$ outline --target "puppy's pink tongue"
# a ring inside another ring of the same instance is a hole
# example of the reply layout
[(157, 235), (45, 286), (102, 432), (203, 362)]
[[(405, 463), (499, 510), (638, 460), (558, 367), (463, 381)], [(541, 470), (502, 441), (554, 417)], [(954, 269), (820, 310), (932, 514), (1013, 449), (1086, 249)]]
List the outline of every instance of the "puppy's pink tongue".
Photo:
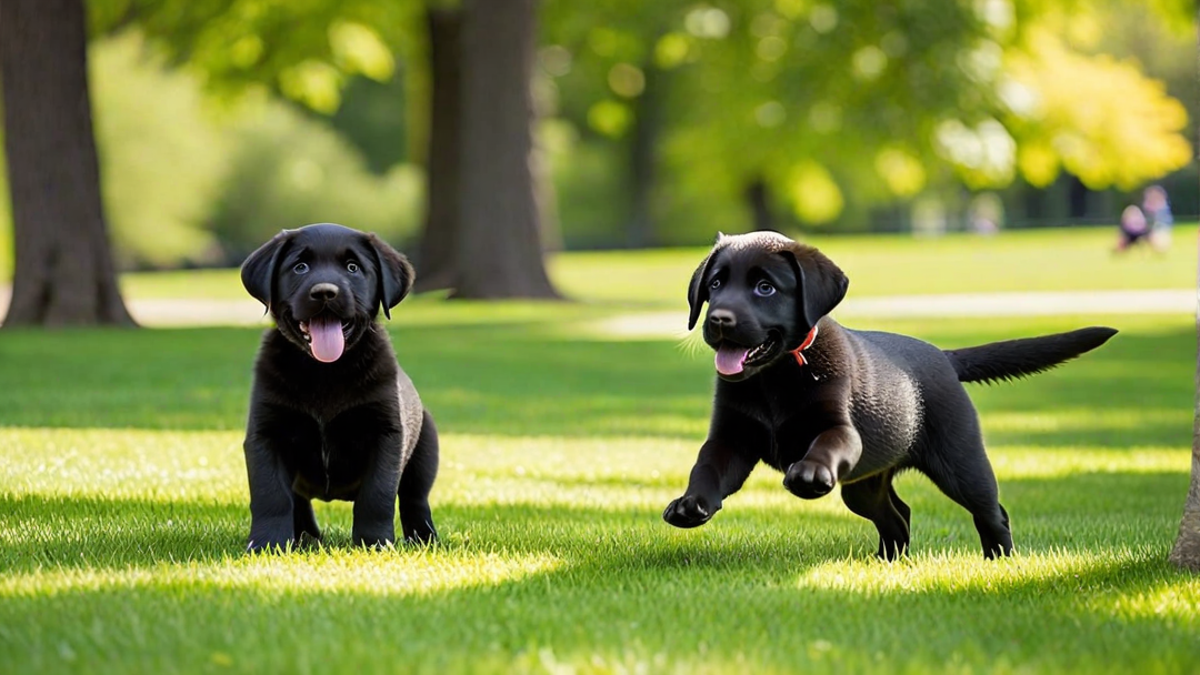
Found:
[(344, 349), (344, 337), (341, 322), (335, 318), (322, 316), (313, 318), (308, 325), (311, 342), (310, 346), (313, 356), (319, 361), (327, 363), (333, 362), (340, 358)]
[(748, 354), (749, 349), (737, 347), (725, 346), (721, 346), (717, 351), (715, 355), (715, 364), (717, 372), (723, 375), (733, 375), (742, 372), (743, 368), (743, 364)]

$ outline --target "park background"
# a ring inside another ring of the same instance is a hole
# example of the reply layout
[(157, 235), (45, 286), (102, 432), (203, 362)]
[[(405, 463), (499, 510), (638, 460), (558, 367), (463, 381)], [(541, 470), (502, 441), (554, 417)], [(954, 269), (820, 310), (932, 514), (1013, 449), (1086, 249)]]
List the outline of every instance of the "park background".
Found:
[[(1200, 661), (1200, 580), (1167, 564), (1187, 492), (1196, 367), (1197, 29), (1194, 5), (1176, 0), (847, 2), (732, 0), (722, 2), (302, 0), (0, 0), (0, 40), (13, 6), (84, 10), (103, 226), (120, 276), (114, 284), (141, 329), (88, 327), (129, 317), (45, 314), (0, 330), (0, 668), (6, 672), (1130, 672), (1190, 673)], [(849, 326), (906, 332), (948, 348), (1103, 323), (1122, 330), (1104, 349), (1030, 381), (972, 389), (1018, 546), (1013, 560), (982, 561), (969, 517), (916, 474), (897, 483), (914, 510), (913, 555), (895, 566), (872, 560), (876, 533), (835, 498), (800, 503), (761, 468), (708, 526), (681, 532), (660, 522), (661, 509), (681, 492), (707, 425), (712, 357), (686, 330), (685, 284), (716, 233), (771, 227), (823, 248), (851, 277), (850, 295), (834, 316)], [(387, 323), (398, 353), (444, 432), (441, 474), (431, 500), (442, 543), (371, 553), (349, 548), (350, 508), (318, 504), (328, 546), (267, 559), (241, 556), (250, 515), (240, 446), (254, 350), (266, 321), (233, 269), (251, 249), (281, 229), (324, 220), (378, 232), (411, 255), (424, 284)], [(1166, 186), (1176, 219), (1172, 245), (1115, 253), (1117, 215), (1150, 184)], [(13, 228), (50, 240), (73, 224), (14, 221), (6, 186), (0, 199), (0, 279), (13, 278)]]

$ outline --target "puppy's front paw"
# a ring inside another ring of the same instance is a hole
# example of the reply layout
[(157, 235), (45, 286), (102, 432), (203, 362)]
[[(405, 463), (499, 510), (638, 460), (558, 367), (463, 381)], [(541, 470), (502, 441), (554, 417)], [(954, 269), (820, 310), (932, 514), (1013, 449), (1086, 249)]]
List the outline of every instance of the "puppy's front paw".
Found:
[(438, 535), (431, 523), (424, 523), (422, 526), (411, 529), (405, 527), (405, 541), (410, 544), (425, 545), (435, 543), (438, 539)]
[(351, 530), (353, 545), (377, 550), (382, 549), (393, 548), (397, 542), (394, 524), (390, 513), (386, 517), (376, 518), (367, 518), (357, 515)]
[(710, 506), (704, 497), (696, 495), (686, 495), (675, 500), (668, 505), (663, 513), (664, 520), (674, 526), (681, 528), (693, 528), (708, 522), (719, 506), (715, 509)]
[(832, 490), (836, 481), (831, 471), (826, 466), (805, 460), (801, 460), (791, 465), (786, 472), (783, 483), (788, 490), (797, 496), (804, 499), (815, 499), (826, 495)]
[(252, 523), (247, 545), (247, 553), (283, 553), (291, 550), (296, 544), (293, 528), (289, 520), (269, 520), (263, 519)]
[(273, 540), (265, 538), (251, 538), (247, 546), (246, 552), (249, 554), (279, 554), (286, 553), (292, 550), (296, 545), (294, 539), (286, 538)]
[(394, 534), (391, 535), (353, 534), (352, 539), (355, 546), (359, 546), (374, 550), (381, 550), (395, 547)]

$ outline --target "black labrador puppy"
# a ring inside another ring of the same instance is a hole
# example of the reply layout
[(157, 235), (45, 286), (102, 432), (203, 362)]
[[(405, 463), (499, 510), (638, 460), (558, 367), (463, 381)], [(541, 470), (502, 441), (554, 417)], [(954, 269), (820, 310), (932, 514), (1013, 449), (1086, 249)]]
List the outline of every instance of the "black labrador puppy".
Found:
[(399, 368), (386, 331), (375, 322), (380, 306), (385, 315), (407, 295), (415, 275), (406, 258), (374, 235), (333, 224), (318, 224), (281, 232), (249, 256), (240, 270), (246, 291), (265, 305), (277, 324), (265, 332), (256, 364), (244, 449), (249, 481), (251, 520), (248, 551), (294, 545), (305, 534), (319, 541), (321, 535), (311, 506), (311, 499), (354, 501), (352, 539), (357, 545), (384, 546), (396, 541), (394, 520), (398, 496), (404, 538), (425, 543), (436, 538), (428, 498), (438, 467), (438, 440), (435, 426), (408, 376)]
[(685, 494), (668, 505), (662, 517), (670, 524), (689, 529), (706, 523), (722, 506), (724, 499), (738, 490), (760, 460), (784, 474), (783, 486), (805, 500), (825, 496), (840, 482), (842, 499), (851, 511), (874, 522), (880, 537), (877, 556), (890, 560), (904, 554), (909, 544), (910, 510), (892, 487), (897, 472), (913, 468), (925, 474), (949, 497), (972, 513), (985, 556), (1011, 555), (1012, 543), (1008, 515), (998, 501), (997, 483), (985, 452), (976, 412), (961, 382), (1002, 381), (1041, 372), (1103, 344), (1117, 331), (1103, 326), (946, 352), (906, 335), (849, 330), (826, 316), (845, 296), (849, 279), (821, 252), (770, 231), (721, 237), (691, 278), (689, 330), (695, 325), (704, 302), (709, 302), (702, 337), (716, 353), (717, 384), (709, 435), (692, 470)]

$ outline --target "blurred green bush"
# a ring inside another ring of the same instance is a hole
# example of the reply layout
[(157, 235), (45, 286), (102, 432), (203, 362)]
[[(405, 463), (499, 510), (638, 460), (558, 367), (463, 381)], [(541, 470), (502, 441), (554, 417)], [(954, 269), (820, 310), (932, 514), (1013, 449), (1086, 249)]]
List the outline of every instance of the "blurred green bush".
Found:
[(101, 164), (102, 195), (118, 264), (123, 268), (168, 267), (221, 262), (220, 246), (206, 225), (230, 163), (232, 143), (219, 124), (219, 110), (202, 94), (199, 83), (185, 69), (168, 70), (164, 59), (151, 50), (136, 32), (129, 32), (97, 42), (91, 49), (90, 70), (94, 121)]
[(424, 179), (422, 170), (407, 164), (395, 165), (382, 176), (370, 173), (360, 154), (339, 134), (326, 125), (274, 99), (264, 99), (231, 128), (234, 149), (230, 156), (230, 170), (212, 210), (210, 224), (227, 258), (234, 263), (282, 229), (318, 222), (333, 222), (376, 233), (389, 241), (401, 243), (417, 233), (423, 210)]

